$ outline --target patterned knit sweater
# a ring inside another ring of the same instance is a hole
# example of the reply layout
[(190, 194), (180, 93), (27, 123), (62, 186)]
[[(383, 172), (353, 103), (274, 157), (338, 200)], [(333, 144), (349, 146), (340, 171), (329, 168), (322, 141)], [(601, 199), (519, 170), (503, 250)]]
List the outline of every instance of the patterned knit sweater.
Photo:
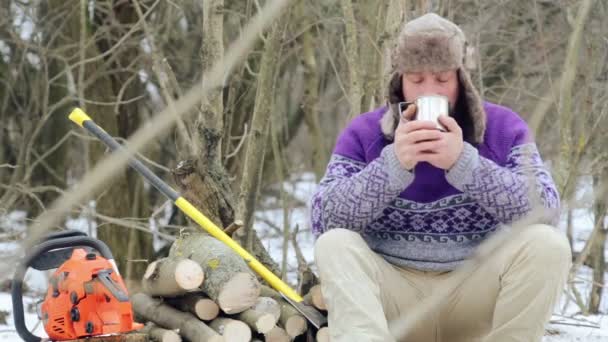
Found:
[(524, 216), (538, 205), (559, 211), (559, 197), (551, 176), (544, 166), (535, 144), (532, 140), (526, 123), (515, 113), (507, 108), (486, 102), (484, 106), (487, 116), (487, 124), (483, 143), (475, 147), (465, 142), (462, 154), (448, 173), (427, 163), (419, 163), (412, 172), (403, 169), (395, 155), (392, 142), (386, 139), (381, 131), (379, 122), (387, 107), (357, 116), (339, 136), (325, 175), (312, 199), (311, 208), (313, 233), (317, 236), (333, 228), (345, 228), (360, 233), (371, 248), (393, 264), (422, 270), (443, 271), (451, 270), (474, 252), (476, 247), (491, 233)]

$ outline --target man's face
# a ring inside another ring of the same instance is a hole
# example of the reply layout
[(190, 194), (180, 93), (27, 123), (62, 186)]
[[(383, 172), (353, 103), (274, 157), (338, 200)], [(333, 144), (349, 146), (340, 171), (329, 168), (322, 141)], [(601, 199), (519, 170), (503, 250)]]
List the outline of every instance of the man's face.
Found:
[(458, 76), (456, 70), (448, 70), (450, 71), (436, 72), (427, 72), (429, 71), (410, 73), (405, 73), (402, 78), (404, 97), (407, 102), (412, 102), (422, 95), (442, 95), (448, 97), (450, 108), (454, 108), (458, 95), (459, 88), (458, 85)]

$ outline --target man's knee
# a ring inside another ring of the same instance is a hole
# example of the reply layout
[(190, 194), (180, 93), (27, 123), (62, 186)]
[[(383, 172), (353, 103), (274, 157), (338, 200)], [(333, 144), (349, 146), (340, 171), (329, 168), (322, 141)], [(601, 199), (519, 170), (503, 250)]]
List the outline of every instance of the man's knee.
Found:
[(317, 265), (341, 258), (348, 257), (349, 251), (353, 251), (359, 249), (358, 247), (368, 248), (365, 242), (359, 233), (347, 229), (335, 228), (323, 233), (317, 240), (315, 244), (315, 261)]
[(572, 256), (571, 255), (571, 248), (565, 235), (556, 228), (548, 225), (540, 224), (536, 224), (525, 228), (521, 233), (521, 237), (534, 257), (541, 263), (546, 263), (557, 264), (565, 267), (570, 265)]
[(327, 231), (320, 236), (317, 240), (315, 244), (315, 254), (322, 254), (324, 255), (330, 253), (339, 253), (339, 250), (344, 248), (353, 244), (360, 244), (361, 242), (365, 243), (359, 233), (346, 229), (340, 228), (336, 228)]

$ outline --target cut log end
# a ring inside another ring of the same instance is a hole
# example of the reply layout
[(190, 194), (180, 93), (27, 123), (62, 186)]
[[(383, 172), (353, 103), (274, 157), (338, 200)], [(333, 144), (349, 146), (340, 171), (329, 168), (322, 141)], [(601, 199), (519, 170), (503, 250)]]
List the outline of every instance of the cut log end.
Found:
[(319, 342), (329, 342), (330, 340), (329, 329), (326, 327), (321, 327), (323, 328), (319, 329), (316, 335), (316, 340)]
[(253, 306), (259, 297), (260, 289), (259, 283), (253, 274), (241, 272), (234, 275), (223, 287), (218, 297), (217, 303), (224, 312), (228, 314), (232, 314), (241, 312)]
[(151, 263), (150, 263), (146, 269), (145, 274), (144, 272), (143, 279), (145, 280), (149, 279), (155, 272), (157, 267), (158, 263), (159, 262), (155, 261)]
[(259, 297), (256, 303), (252, 308), (254, 310), (260, 312), (264, 312), (269, 313), (275, 316), (277, 321), (280, 318), (281, 310), (280, 306), (278, 302), (272, 298), (268, 297)]
[(229, 318), (220, 317), (209, 323), (210, 327), (223, 336), (226, 341), (235, 342), (246, 342), (250, 341), (252, 337), (252, 333), (250, 327), (243, 322)]
[(289, 336), (285, 330), (277, 326), (274, 326), (268, 333), (264, 334), (265, 340), (267, 342), (288, 342), (291, 340)]
[(310, 291), (311, 293), (312, 304), (317, 308), (321, 310), (327, 310), (326, 304), (321, 291), (321, 287), (320, 285), (316, 285), (312, 287)]
[(202, 320), (206, 320), (207, 321), (215, 319), (219, 313), (219, 306), (215, 302), (210, 299), (204, 298), (206, 299), (201, 299), (196, 302), (195, 307), (195, 312), (198, 317)]
[(203, 283), (204, 279), (204, 272), (199, 272), (200, 267), (197, 263), (193, 261), (188, 259), (184, 259), (179, 262), (175, 269), (175, 279), (178, 285), (180, 285), (183, 289), (188, 290), (193, 290), (199, 287)]
[(256, 325), (256, 329), (258, 332), (263, 334), (268, 332), (271, 331), (276, 324), (277, 323), (277, 319), (271, 314), (262, 314), (258, 319), (255, 324)]
[(227, 325), (224, 330), (223, 336), (226, 341), (233, 342), (246, 342), (250, 341), (252, 337), (252, 333), (250, 329), (245, 323), (235, 320)]
[(291, 316), (286, 322), (284, 327), (288, 335), (292, 338), (294, 338), (303, 334), (304, 334), (307, 329), (307, 321), (301, 316)]
[(178, 257), (167, 257), (155, 261), (150, 264), (147, 269), (142, 280), (142, 287), (145, 293), (152, 296), (158, 296), (173, 297), (182, 295), (200, 287), (204, 280), (204, 272), (200, 265), (191, 260)]

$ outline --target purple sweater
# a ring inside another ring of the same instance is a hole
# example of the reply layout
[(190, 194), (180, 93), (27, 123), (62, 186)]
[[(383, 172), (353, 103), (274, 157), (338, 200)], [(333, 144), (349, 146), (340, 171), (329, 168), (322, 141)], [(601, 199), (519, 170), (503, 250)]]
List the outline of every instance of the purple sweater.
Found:
[(539, 204), (549, 209), (559, 210), (559, 196), (550, 174), (544, 166), (536, 146), (532, 140), (526, 123), (515, 113), (507, 108), (486, 102), (487, 124), (483, 143), (475, 147), (465, 142), (463, 152), (449, 173), (426, 163), (419, 163), (412, 173), (402, 168), (394, 152), (392, 143), (383, 136), (379, 122), (387, 107), (357, 116), (339, 136), (325, 175), (312, 199), (311, 208), (313, 233), (317, 236), (333, 228), (344, 228), (359, 232), (371, 248), (393, 264), (424, 270), (442, 271), (451, 270), (474, 252), (476, 247), (492, 232), (524, 216)]

